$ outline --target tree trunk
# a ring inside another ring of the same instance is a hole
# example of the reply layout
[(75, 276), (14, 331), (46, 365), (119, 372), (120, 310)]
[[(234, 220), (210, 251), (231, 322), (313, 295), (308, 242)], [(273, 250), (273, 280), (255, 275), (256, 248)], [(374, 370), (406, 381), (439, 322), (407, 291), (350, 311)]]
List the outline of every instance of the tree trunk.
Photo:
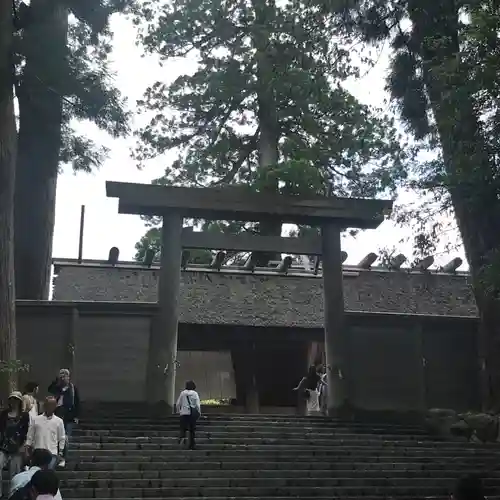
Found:
[(31, 5), (33, 22), (26, 27), (24, 35), (26, 61), (21, 84), (18, 89), (19, 113), (19, 127), (17, 169), (15, 193), (15, 245), (17, 298), (25, 299), (45, 300), (49, 297), (53, 233), (55, 221), (56, 188), (61, 144), (61, 130), (63, 99), (57, 82), (66, 66), (68, 18), (67, 10), (56, 2), (44, 0), (32, 0)]
[[(260, 131), (259, 142), (259, 162), (260, 178), (266, 180), (261, 184), (262, 191), (278, 192), (278, 182), (272, 178), (266, 179), (266, 170), (279, 162), (279, 154), (278, 149), (280, 132), (277, 114), (277, 106), (274, 94), (274, 73), (272, 49), (270, 38), (269, 28), (272, 24), (269, 18), (275, 16), (275, 5), (273, 0), (254, 0), (253, 4), (255, 15), (254, 33), (253, 42), (256, 49), (258, 98), (258, 119)], [(265, 220), (258, 223), (259, 234), (269, 236), (281, 236), (282, 223), (269, 220)], [(256, 256), (256, 264), (263, 267), (267, 266), (270, 260), (278, 260), (282, 257), (277, 253), (259, 252)]]
[(13, 217), (16, 143), (16, 129), (14, 112), (13, 93), (12, 37), (13, 23), (12, 0), (0, 0), (0, 360), (2, 364), (0, 374), (0, 399), (5, 400), (9, 391), (15, 387), (17, 373), (11, 369), (11, 362), (16, 359), (15, 297), (13, 237)]
[(459, 21), (457, 8), (454, 1), (439, 2), (411, 0), (409, 4), (409, 12), (420, 43), (420, 54), (424, 63), (424, 78), (440, 138), (446, 170), (448, 187), (472, 275), (474, 291), (480, 317), (479, 350), (481, 359), (483, 403), (484, 408), (500, 410), (500, 277), (500, 235), (500, 202), (498, 197), (499, 189), (495, 166), (491, 160), (467, 83), (467, 76), (462, 70), (459, 55), (458, 25)]

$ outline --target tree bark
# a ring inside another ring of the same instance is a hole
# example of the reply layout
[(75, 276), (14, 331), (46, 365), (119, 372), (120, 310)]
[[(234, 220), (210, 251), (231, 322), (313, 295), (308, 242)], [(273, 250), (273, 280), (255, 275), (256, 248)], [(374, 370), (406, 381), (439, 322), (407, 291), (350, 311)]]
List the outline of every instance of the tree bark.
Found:
[(496, 276), (500, 275), (500, 212), (499, 189), (495, 166), (491, 159), (467, 83), (467, 76), (461, 67), (459, 39), (459, 14), (455, 2), (450, 0), (438, 2), (410, 0), (409, 11), (419, 43), (419, 49), (424, 65), (424, 78), (441, 143), (447, 176), (448, 187), (472, 276), (474, 291), (480, 317), (479, 350), (481, 359), (483, 403), (485, 409), (500, 410), (500, 281)]
[[(257, 69), (258, 121), (260, 130), (259, 141), (259, 168), (262, 180), (265, 176), (265, 171), (270, 167), (277, 165), (279, 161), (279, 153), (278, 149), (280, 133), (277, 112), (277, 106), (274, 91), (274, 74), (272, 50), (272, 45), (270, 38), (269, 28), (272, 24), (268, 18), (275, 15), (275, 5), (273, 0), (253, 0), (255, 16), (254, 35), (253, 39), (256, 50)], [(259, 234), (270, 236), (281, 236), (282, 223), (269, 220), (263, 220), (259, 225)], [(277, 260), (281, 258), (279, 254), (259, 251), (256, 255), (256, 264), (263, 267), (267, 266), (270, 260)], [(262, 185), (263, 191), (278, 192), (278, 181), (270, 179)]]
[(15, 295), (14, 270), (13, 223), (16, 143), (16, 130), (13, 97), (13, 86), (14, 82), (12, 56), (13, 14), (11, 0), (0, 0), (0, 360), (2, 364), (2, 369), (0, 373), (0, 397), (5, 401), (9, 391), (15, 387), (17, 373), (10, 369), (10, 363), (16, 359)]
[(25, 28), (23, 40), (26, 54), (26, 60), (21, 83), (18, 88), (19, 114), (19, 125), (17, 169), (15, 192), (15, 245), (17, 297), (23, 299), (45, 300), (49, 297), (53, 231), (54, 233), (56, 193), (61, 137), (63, 98), (59, 90), (58, 79), (65, 70), (67, 45), (68, 15), (67, 10), (57, 2), (49, 2), (45, 0), (31, 0), (32, 23)]

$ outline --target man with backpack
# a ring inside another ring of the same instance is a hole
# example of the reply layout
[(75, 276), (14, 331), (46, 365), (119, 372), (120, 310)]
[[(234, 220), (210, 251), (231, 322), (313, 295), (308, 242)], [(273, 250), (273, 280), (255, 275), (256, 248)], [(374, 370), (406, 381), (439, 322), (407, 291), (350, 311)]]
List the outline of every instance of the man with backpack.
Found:
[(62, 453), (62, 459), (58, 465), (61, 468), (65, 467), (69, 441), (71, 437), (74, 424), (78, 424), (79, 411), (80, 407), (79, 393), (75, 385), (70, 381), (70, 373), (68, 369), (61, 369), (56, 380), (51, 383), (48, 389), (49, 393), (54, 396), (57, 402), (57, 408), (55, 414), (63, 420), (66, 434), (66, 444)]

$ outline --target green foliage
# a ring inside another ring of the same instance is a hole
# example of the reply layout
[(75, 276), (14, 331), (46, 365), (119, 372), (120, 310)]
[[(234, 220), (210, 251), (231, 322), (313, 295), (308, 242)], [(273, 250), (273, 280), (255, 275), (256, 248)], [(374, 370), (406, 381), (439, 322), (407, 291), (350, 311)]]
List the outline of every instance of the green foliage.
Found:
[[(432, 155), (432, 159), (420, 162), (408, 181), (408, 187), (421, 193), (421, 199), (410, 207), (401, 207), (396, 216), (397, 220), (413, 227), (417, 255), (435, 253), (438, 243), (460, 227), (468, 256), (483, 254), (493, 255), (492, 250), (497, 244), (488, 233), (497, 233), (490, 228), (472, 237), (479, 225), (466, 219), (474, 212), (475, 219), (499, 218), (493, 213), (500, 212), (499, 193), (500, 124), (499, 91), (500, 45), (498, 35), (500, 31), (500, 4), (491, 0), (479, 0), (456, 2), (437, 2), (430, 0), (357, 0), (324, 3), (319, 0), (318, 5), (341, 16), (343, 23), (338, 25), (348, 39), (360, 39), (369, 44), (390, 43), (393, 58), (387, 80), (387, 88), (398, 111), (408, 129)], [(458, 222), (449, 222), (455, 213), (459, 217)], [(482, 245), (484, 249), (475, 251), (476, 245)], [(483, 258), (474, 258), (478, 264)]]
[(231, 400), (226, 398), (227, 399), (212, 399), (202, 400), (201, 403), (202, 406), (230, 406), (231, 404)]
[[(36, 106), (40, 113), (39, 119), (43, 122), (49, 119), (52, 111), (45, 105), (44, 92), (34, 91), (38, 86), (46, 92), (59, 95), (63, 102), (61, 162), (71, 164), (75, 170), (89, 171), (99, 166), (108, 153), (107, 149), (82, 136), (75, 131), (71, 122), (74, 119), (92, 122), (115, 137), (122, 136), (128, 133), (128, 114), (124, 109), (125, 102), (115, 85), (108, 64), (108, 57), (111, 51), (111, 34), (108, 23), (111, 15), (118, 12), (128, 12), (133, 6), (133, 0), (58, 0), (48, 9), (37, 1), (33, 1), (28, 5), (18, 2), (18, 30), (16, 34), (16, 52), (15, 56), (17, 80), (16, 91), (36, 100)], [(50, 16), (58, 8), (59, 14)]]
[[(139, 141), (134, 155), (141, 163), (175, 148), (179, 151), (178, 159), (166, 169), (162, 183), (199, 186), (203, 185), (246, 184), (259, 191), (272, 177), (280, 191), (295, 194), (328, 193), (370, 197), (382, 192), (393, 192), (397, 184), (406, 174), (406, 163), (411, 155), (403, 146), (390, 118), (359, 103), (341, 84), (345, 79), (358, 71), (350, 62), (349, 48), (332, 42), (336, 37), (332, 17), (305, 2), (294, 0), (277, 5), (272, 2), (257, 0), (252, 3), (242, 0), (218, 1), (200, 0), (149, 0), (143, 4), (136, 21), (141, 30), (141, 41), (146, 51), (157, 54), (165, 61), (191, 54), (199, 62), (195, 73), (181, 76), (169, 84), (157, 82), (148, 89), (139, 105), (139, 110), (154, 117), (138, 133)], [(274, 141), (270, 146), (278, 150), (278, 162), (259, 167), (259, 146), (270, 138), (262, 132), (263, 120), (275, 118)], [(263, 105), (264, 96), (272, 103), (267, 109)], [(264, 62), (268, 71), (263, 77)], [(265, 48), (260, 42), (266, 40)]]
[[(135, 245), (136, 253), (133, 259), (138, 262), (143, 262), (148, 249), (154, 250), (155, 254), (153, 261), (157, 263), (160, 261), (161, 253), (161, 229), (157, 228), (152, 228), (147, 231)], [(213, 256), (209, 250), (203, 250), (189, 250), (190, 256), (189, 262), (193, 264), (203, 264), (207, 265), (211, 263)]]
[(12, 374), (22, 372), (26, 372), (30, 370), (30, 365), (22, 362), (22, 361), (15, 359), (13, 360), (0, 361), (0, 373), (10, 373)]
[[(163, 62), (190, 55), (198, 62), (194, 73), (182, 75), (170, 83), (157, 82), (149, 87), (139, 105), (139, 111), (153, 117), (137, 133), (138, 141), (134, 157), (142, 164), (173, 149), (178, 151), (178, 157), (154, 183), (169, 185), (206, 186), (236, 184), (258, 191), (270, 190), (291, 195), (331, 195), (365, 197), (393, 194), (398, 184), (404, 180), (414, 152), (404, 144), (390, 116), (361, 104), (342, 86), (345, 79), (357, 75), (357, 69), (349, 60), (355, 48), (332, 42), (338, 38), (333, 16), (303, 0), (290, 0), (278, 4), (269, 0), (173, 0), (148, 0), (141, 5), (136, 20), (145, 52), (159, 54)], [(217, 224), (218, 229), (231, 232), (250, 231), (279, 231), (279, 227), (264, 229), (255, 224), (243, 224), (224, 221)], [(144, 217), (148, 225), (158, 226), (159, 218)], [(196, 221), (207, 231), (215, 222)]]

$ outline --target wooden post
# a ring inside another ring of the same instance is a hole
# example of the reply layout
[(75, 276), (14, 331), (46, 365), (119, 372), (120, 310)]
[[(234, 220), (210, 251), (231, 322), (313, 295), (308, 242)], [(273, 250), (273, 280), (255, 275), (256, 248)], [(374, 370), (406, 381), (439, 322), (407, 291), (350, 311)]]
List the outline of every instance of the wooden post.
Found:
[(79, 237), (78, 261), (78, 262), (82, 264), (83, 256), (83, 243), (84, 233), (85, 211), (85, 205), (82, 205), (81, 208), (80, 228)]
[(245, 412), (251, 414), (256, 414), (260, 413), (260, 404), (257, 380), (257, 375), (258, 357), (255, 342), (251, 342), (245, 353), (245, 381), (246, 385), (245, 390), (246, 395), (245, 404)]
[(173, 411), (175, 402), (175, 379), (177, 364), (177, 352), (179, 303), (180, 279), (182, 248), (181, 244), (182, 216), (176, 212), (163, 215), (161, 264), (158, 287), (158, 312), (153, 316), (150, 337), (147, 377), (147, 398), (150, 403), (165, 402), (169, 411)]
[(340, 229), (335, 223), (329, 223), (322, 226), (322, 264), (323, 268), (325, 348), (328, 391), (327, 389), (328, 405), (328, 413), (332, 414), (345, 406), (348, 397), (345, 376), (346, 378), (346, 325), (344, 311), (342, 262), (341, 252)]
[(67, 334), (67, 345), (64, 354), (63, 359), (63, 363), (60, 367), (66, 368), (70, 371), (72, 379), (76, 380), (76, 359), (75, 361), (77, 338), (78, 334), (79, 318), (80, 318), (79, 311), (77, 307), (73, 307), (71, 311), (70, 322)]
[(415, 331), (418, 356), (421, 361), (420, 366), (421, 370), (420, 377), (419, 391), (418, 410), (420, 413), (424, 414), (427, 408), (427, 361), (425, 357), (424, 342), (424, 328), (421, 320), (418, 320), (414, 327)]

